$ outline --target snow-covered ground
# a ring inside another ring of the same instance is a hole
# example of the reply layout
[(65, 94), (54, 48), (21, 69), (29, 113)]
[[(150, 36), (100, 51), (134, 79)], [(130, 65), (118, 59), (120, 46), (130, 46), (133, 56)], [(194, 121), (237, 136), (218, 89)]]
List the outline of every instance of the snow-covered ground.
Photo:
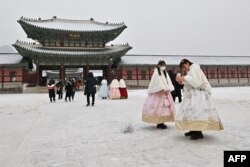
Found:
[[(157, 130), (154, 125), (141, 122), (141, 109), (146, 97), (146, 90), (137, 90), (129, 91), (129, 100), (105, 100), (97, 99), (95, 107), (85, 107), (86, 101), (85, 97), (82, 92), (77, 92), (74, 102), (57, 101), (56, 103), (50, 103), (47, 94), (32, 94), (0, 95), (0, 166), (3, 167), (111, 167), (177, 167), (219, 167), (223, 166), (223, 150), (250, 150), (250, 87), (214, 88), (214, 97), (219, 113), (224, 124), (225, 130), (218, 132), (204, 132), (205, 138), (202, 140), (192, 141), (183, 136), (184, 131), (177, 131), (172, 123), (168, 123), (168, 130)], [(132, 133), (124, 133), (123, 130), (131, 122), (135, 131)], [(179, 104), (175, 103), (178, 109)]]

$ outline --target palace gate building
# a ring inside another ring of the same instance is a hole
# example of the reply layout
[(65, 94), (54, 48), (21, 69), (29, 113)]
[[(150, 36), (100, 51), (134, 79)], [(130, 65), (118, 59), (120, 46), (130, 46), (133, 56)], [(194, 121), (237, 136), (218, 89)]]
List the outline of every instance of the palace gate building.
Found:
[(42, 72), (48, 70), (57, 70), (59, 79), (64, 81), (66, 77), (65, 72), (67, 68), (74, 69), (82, 68), (83, 73), (83, 77), (85, 80), (89, 69), (102, 70), (104, 76), (106, 76), (109, 82), (113, 76), (112, 69), (116, 69), (120, 61), (122, 56), (126, 54), (132, 48), (129, 44), (113, 45), (108, 46), (107, 44), (119, 36), (127, 27), (124, 23), (115, 24), (106, 22), (106, 23), (97, 22), (92, 18), (89, 20), (75, 20), (61, 19), (54, 16), (53, 18), (44, 20), (40, 19), (29, 19), (22, 17), (18, 21), (27, 35), (27, 37), (32, 39), (37, 42), (30, 43), (18, 41), (13, 45), (19, 53), (19, 54), (33, 62), (36, 66), (36, 81), (38, 86), (45, 83), (42, 80)]

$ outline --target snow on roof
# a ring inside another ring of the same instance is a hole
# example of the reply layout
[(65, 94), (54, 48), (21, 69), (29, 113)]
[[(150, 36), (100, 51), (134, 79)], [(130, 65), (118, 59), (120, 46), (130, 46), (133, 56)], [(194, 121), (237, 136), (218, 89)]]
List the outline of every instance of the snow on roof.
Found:
[(103, 23), (92, 20), (94, 19), (88, 20), (75, 20), (63, 19), (54, 17), (51, 19), (41, 20), (40, 18), (38, 19), (29, 19), (22, 17), (21, 16), (20, 21), (33, 26), (48, 29), (60, 30), (71, 31), (88, 31), (86, 32), (95, 31), (108, 31), (124, 27), (125, 29), (126, 27), (124, 23)]
[(126, 55), (121, 58), (121, 64), (126, 65), (153, 65), (157, 64), (159, 60), (164, 60), (167, 64), (172, 65), (179, 65), (180, 61), (184, 58), (188, 59), (193, 62), (196, 63), (203, 65), (249, 65), (250, 63), (250, 56), (200, 56), (180, 55)]
[(0, 65), (9, 64), (17, 64), (21, 62), (23, 58), (20, 54), (16, 53), (0, 53)]
[(70, 51), (66, 50), (61, 50), (53, 49), (55, 50), (47, 49), (42, 48), (40, 44), (35, 44), (18, 41), (14, 44), (14, 46), (18, 47), (34, 52), (48, 54), (66, 55), (73, 55), (71, 56), (78, 55), (98, 55), (114, 53), (131, 49), (131, 48), (128, 44), (118, 45), (109, 46), (105, 48), (101, 48), (97, 50), (90, 51), (90, 48), (87, 49), (89, 50)]
[(0, 46), (0, 53), (19, 53), (14, 49), (16, 48), (11, 47), (13, 46), (7, 45), (2, 45), (4, 46)]

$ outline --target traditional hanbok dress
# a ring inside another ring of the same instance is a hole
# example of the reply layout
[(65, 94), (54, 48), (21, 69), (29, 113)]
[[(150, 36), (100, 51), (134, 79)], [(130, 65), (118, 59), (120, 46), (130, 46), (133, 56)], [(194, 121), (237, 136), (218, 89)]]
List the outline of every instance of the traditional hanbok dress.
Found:
[(108, 91), (107, 80), (105, 79), (104, 78), (101, 82), (101, 86), (99, 90), (99, 97), (103, 98), (107, 98), (108, 96)]
[(148, 95), (145, 102), (143, 106), (142, 115), (142, 121), (149, 123), (157, 124), (161, 124), (167, 122), (173, 122), (174, 120), (175, 112), (175, 108), (171, 93), (174, 89), (174, 85), (173, 87), (170, 77), (166, 71), (166, 77), (163, 72), (163, 71), (160, 70), (161, 75), (160, 76), (157, 67), (154, 71), (153, 75), (148, 88)]
[(119, 98), (123, 99), (127, 99), (128, 98), (128, 94), (125, 82), (123, 79), (120, 79), (119, 84), (119, 89), (121, 97)]
[(175, 123), (177, 129), (184, 130), (196, 131), (215, 130), (222, 130), (223, 126), (216, 109), (213, 103), (211, 95), (211, 86), (208, 81), (206, 77), (200, 68), (199, 64), (192, 64), (189, 71), (185, 77), (184, 86), (184, 95), (183, 100), (176, 114)]
[(119, 83), (120, 82), (116, 79), (113, 79), (110, 85), (109, 97), (112, 99), (120, 99)]

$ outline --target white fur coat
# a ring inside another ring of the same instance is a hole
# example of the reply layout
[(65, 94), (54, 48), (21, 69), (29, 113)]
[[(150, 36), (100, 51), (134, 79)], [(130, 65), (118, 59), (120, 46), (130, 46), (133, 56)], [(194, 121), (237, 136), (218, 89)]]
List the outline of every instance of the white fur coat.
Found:
[(110, 85), (110, 88), (119, 88), (119, 81), (117, 79), (113, 79)]
[(122, 79), (120, 79), (119, 83), (119, 87), (122, 88), (126, 88), (126, 85), (124, 80)]
[(209, 92), (211, 95), (211, 86), (207, 79), (205, 75), (198, 64), (192, 64), (190, 67), (190, 69), (186, 76), (184, 77), (185, 79), (184, 83), (187, 84), (191, 85), (193, 88), (205, 90)]
[(158, 71), (156, 67), (155, 69), (152, 77), (148, 88), (148, 92), (149, 94), (154, 93), (160, 92), (163, 91), (168, 91), (170, 92), (174, 90), (174, 87), (169, 76), (167, 72), (166, 71), (167, 77), (165, 77), (164, 73), (160, 69), (161, 75), (158, 74)]

